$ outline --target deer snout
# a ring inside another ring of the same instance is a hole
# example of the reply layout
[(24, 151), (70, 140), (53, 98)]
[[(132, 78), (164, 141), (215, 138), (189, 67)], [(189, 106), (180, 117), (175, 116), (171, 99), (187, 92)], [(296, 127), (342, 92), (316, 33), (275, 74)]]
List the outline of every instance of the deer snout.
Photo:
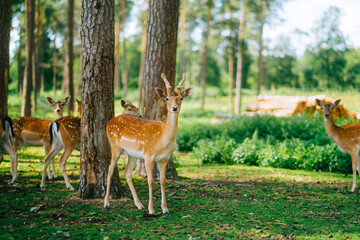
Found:
[(174, 112), (178, 112), (179, 110), (178, 106), (174, 107), (172, 107), (172, 111)]
[(59, 113), (61, 112), (61, 109), (57, 108), (59, 109), (56, 109), (56, 112)]
[(330, 117), (330, 113), (325, 113), (325, 115), (324, 113), (325, 117)]

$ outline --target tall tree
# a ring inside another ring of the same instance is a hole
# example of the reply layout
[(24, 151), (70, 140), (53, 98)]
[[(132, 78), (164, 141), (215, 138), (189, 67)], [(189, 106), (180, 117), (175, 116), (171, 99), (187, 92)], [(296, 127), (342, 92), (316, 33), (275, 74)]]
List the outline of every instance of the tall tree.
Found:
[(8, 95), (8, 90), (9, 68), (9, 47), (10, 35), (11, 19), (12, 13), (11, 9), (12, 5), (12, 1), (5, 0), (1, 0), (0, 19), (1, 24), (0, 25), (0, 33), (1, 31), (0, 39), (0, 94), (0, 114), (7, 115), (8, 113), (7, 101)]
[(181, 0), (181, 30), (180, 49), (180, 75), (181, 75), (186, 72), (185, 54), (185, 46), (186, 20), (186, 0)]
[(207, 8), (206, 21), (206, 25), (205, 29), (203, 33), (203, 37), (200, 51), (199, 56), (200, 67), (199, 78), (199, 82), (201, 89), (200, 99), (201, 103), (201, 109), (203, 110), (205, 105), (206, 77), (207, 57), (208, 49), (207, 44), (210, 31), (211, 12), (213, 7), (213, 2), (212, 0), (208, 0), (206, 4)]
[(242, 49), (243, 43), (243, 36), (245, 24), (246, 16), (245, 4), (243, 2), (242, 7), (242, 14), (239, 27), (238, 40), (237, 62), (236, 79), (236, 87), (235, 108), (235, 114), (240, 114), (241, 110), (241, 96), (242, 88), (243, 68), (242, 69), (243, 62), (243, 58), (242, 60), (243, 52), (243, 47)]
[(74, 109), (74, 93), (73, 72), (73, 43), (74, 21), (74, 0), (68, 0), (68, 12), (67, 10), (68, 15), (67, 20), (68, 20), (67, 31), (68, 29), (67, 36), (66, 44), (67, 46), (67, 51), (65, 65), (65, 79), (67, 86), (68, 93), (67, 95), (71, 96), (70, 100), (68, 104), (68, 115), (71, 115), (71, 113)]
[[(80, 198), (96, 198), (105, 196), (106, 186), (106, 179), (111, 157), (110, 148), (106, 135), (106, 123), (114, 117), (114, 9), (114, 0), (101, 1), (97, 0), (82, 0), (82, 25), (81, 29), (82, 51), (82, 109), (81, 124), (82, 128), (81, 143)], [(117, 166), (112, 179), (111, 194), (112, 198), (120, 197), (123, 193), (124, 189), (120, 182)]]
[[(139, 108), (141, 107), (142, 95), (142, 85), (143, 81), (144, 65), (145, 61), (146, 45), (146, 39), (147, 33), (146, 29), (147, 25), (148, 9), (148, 7), (145, 11), (144, 26), (142, 39), (141, 58), (139, 74), (139, 79), (138, 83), (139, 95), (138, 104)], [(147, 6), (148, 4), (148, 0), (146, 0)]]
[(120, 30), (121, 14), (119, 6), (115, 6), (115, 55), (114, 53), (115, 58), (115, 62), (114, 79), (114, 87), (116, 92), (120, 90), (120, 49), (119, 38)]
[(21, 113), (22, 116), (31, 116), (31, 94), (32, 72), (32, 64), (34, 48), (34, 36), (35, 14), (35, 0), (25, 0), (26, 18), (26, 56), (25, 69), (23, 85), (23, 95)]
[[(147, 35), (146, 52), (144, 68), (144, 73), (142, 89), (142, 104), (141, 104), (143, 116), (148, 119), (164, 121), (167, 115), (167, 109), (163, 99), (159, 98), (155, 91), (156, 86), (165, 89), (164, 81), (161, 78), (161, 73), (165, 73), (167, 78), (173, 87), (175, 84), (176, 54), (177, 42), (179, 7), (179, 0), (171, 0), (157, 1), (153, 0), (149, 2), (149, 12), (147, 24)], [(177, 173), (172, 157), (167, 164), (166, 178), (177, 179)], [(154, 177), (159, 177), (157, 167), (154, 167)]]
[(263, 78), (263, 31), (265, 22), (265, 18), (264, 14), (266, 6), (265, 1), (266, 0), (260, 0), (259, 8), (260, 8), (259, 12), (258, 13), (258, 19), (260, 24), (259, 28), (258, 47), (258, 71), (257, 90), (257, 95), (260, 95), (262, 82)]
[(126, 9), (125, 0), (121, 0), (121, 14), (122, 20), (121, 24), (122, 28), (123, 44), (123, 73), (122, 77), (123, 87), (123, 94), (126, 98), (127, 94), (128, 78), (127, 57), (126, 40), (125, 32), (126, 14)]

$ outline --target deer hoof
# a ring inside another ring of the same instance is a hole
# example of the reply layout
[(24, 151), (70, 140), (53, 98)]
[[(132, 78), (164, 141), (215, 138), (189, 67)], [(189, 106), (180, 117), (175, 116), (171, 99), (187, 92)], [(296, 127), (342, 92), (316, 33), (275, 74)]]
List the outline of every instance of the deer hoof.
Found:
[(170, 215), (170, 212), (164, 212), (166, 213), (162, 213), (165, 215)]
[(103, 209), (107, 211), (111, 209), (110, 208), (109, 206), (105, 206), (107, 207), (103, 207), (105, 208)]

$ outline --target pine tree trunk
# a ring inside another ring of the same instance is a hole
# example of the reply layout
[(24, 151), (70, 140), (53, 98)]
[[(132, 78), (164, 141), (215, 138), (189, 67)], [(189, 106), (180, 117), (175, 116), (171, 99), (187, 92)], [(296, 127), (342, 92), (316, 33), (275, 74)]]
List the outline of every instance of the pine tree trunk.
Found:
[[(155, 91), (155, 87), (160, 87), (165, 89), (164, 81), (160, 78), (161, 73), (165, 73), (167, 78), (172, 86), (174, 86), (175, 80), (176, 58), (177, 36), (178, 28), (179, 6), (179, 1), (163, 0), (165, 1), (149, 1), (149, 12), (147, 24), (147, 35), (146, 52), (144, 68), (144, 73), (142, 89), (142, 112), (144, 117), (149, 119), (165, 121), (167, 112), (167, 109), (164, 100), (159, 98)], [(171, 179), (176, 179), (178, 175), (172, 159), (167, 163), (166, 178)], [(157, 167), (154, 167), (154, 176), (155, 178), (159, 177)]]
[(122, 26), (123, 44), (123, 74), (122, 78), (123, 86), (123, 96), (126, 97), (127, 95), (128, 76), (127, 61), (127, 53), (126, 44), (125, 29), (126, 15), (126, 11), (125, 0), (121, 0), (121, 6)]
[[(22, 62), (22, 51), (21, 44), (19, 44), (18, 55), (17, 53), (18, 63), (18, 90), (20, 94), (21, 96), (23, 92), (23, 84), (24, 74), (24, 70)], [(19, 43), (21, 42), (21, 37), (20, 38)], [(21, 33), (20, 35), (21, 36)]]
[(115, 14), (115, 20), (116, 18), (115, 25), (115, 65), (114, 76), (115, 92), (118, 92), (120, 89), (120, 47), (119, 41), (120, 27), (121, 17), (121, 13), (119, 10), (119, 8), (115, 8), (115, 13), (117, 13), (118, 15), (117, 19)]
[(258, 46), (259, 44), (258, 57), (258, 78), (257, 91), (257, 95), (260, 95), (261, 91), (261, 87), (263, 78), (263, 34), (264, 22), (264, 18), (263, 13), (264, 9), (263, 4), (264, 6), (264, 1), (262, 0), (261, 3), (261, 9), (259, 19), (260, 23), (259, 32)]
[(12, 12), (11, 9), (12, 5), (12, 1), (2, 1), (2, 5), (0, 11), (0, 41), (0, 114), (4, 115), (8, 115), (7, 97), (8, 99), (8, 90), (9, 68), (9, 50), (10, 32)]
[[(146, 30), (144, 30), (142, 38), (142, 43), (141, 58), (139, 74), (139, 80), (138, 84), (139, 94), (138, 105), (139, 109), (141, 107), (142, 95), (142, 85), (143, 81), (144, 65), (145, 58), (146, 44)], [(146, 26), (146, 20), (145, 22), (145, 28)]]
[(56, 94), (57, 80), (56, 81), (57, 73), (57, 52), (56, 47), (55, 40), (54, 38), (54, 42), (53, 59), (53, 64), (52, 62), (53, 66), (53, 95), (55, 98)]
[(229, 84), (228, 88), (229, 94), (229, 112), (232, 114), (234, 111), (233, 92), (233, 64), (234, 66), (233, 59), (233, 47), (232, 36), (230, 36), (229, 43), (229, 80)]
[(206, 29), (205, 29), (203, 38), (202, 42), (202, 46), (200, 52), (200, 66), (199, 81), (201, 89), (200, 99), (201, 109), (202, 110), (204, 110), (205, 103), (206, 89), (206, 84), (207, 58), (207, 54), (208, 50), (207, 45), (208, 38), (210, 31), (211, 10), (209, 6), (207, 12), (206, 25)]
[[(114, 9), (114, 0), (103, 1), (95, 0), (82, 0), (82, 29), (81, 33), (82, 45), (82, 74), (83, 78), (82, 93), (82, 110), (81, 123), (82, 127), (81, 146), (80, 195), (82, 199), (104, 197), (106, 191), (107, 175), (111, 156), (110, 147), (106, 135), (106, 123), (114, 117)], [(117, 166), (113, 175), (110, 193), (111, 198), (118, 198), (124, 194), (124, 188), (120, 181)]]
[(180, 74), (179, 74), (180, 76), (184, 73), (186, 72), (185, 52), (185, 41), (186, 23), (186, 0), (181, 0), (181, 32), (180, 51)]
[(26, 58), (24, 78), (23, 85), (23, 95), (21, 113), (22, 116), (31, 116), (31, 95), (32, 73), (32, 62), (33, 58), (32, 58), (34, 50), (34, 41), (35, 9), (35, 0), (25, 0), (26, 24)]
[(67, 87), (68, 93), (67, 95), (71, 97), (67, 107), (68, 111), (68, 115), (70, 116), (72, 111), (74, 110), (74, 93), (73, 72), (73, 43), (74, 21), (74, 0), (68, 0), (68, 18), (67, 16), (68, 23), (68, 27), (67, 25), (68, 30), (66, 43), (67, 47), (67, 51), (65, 65), (65, 79)]
[(242, 18), (240, 21), (238, 39), (239, 44), (238, 48), (237, 59), (236, 82), (236, 87), (235, 108), (235, 114), (239, 115), (241, 112), (241, 104), (242, 86), (242, 82), (243, 70), (242, 66), (243, 62), (242, 60), (243, 52), (242, 46), (243, 42), (243, 35), (245, 23), (245, 12), (246, 14), (245, 8), (245, 4), (243, 4), (242, 7)]

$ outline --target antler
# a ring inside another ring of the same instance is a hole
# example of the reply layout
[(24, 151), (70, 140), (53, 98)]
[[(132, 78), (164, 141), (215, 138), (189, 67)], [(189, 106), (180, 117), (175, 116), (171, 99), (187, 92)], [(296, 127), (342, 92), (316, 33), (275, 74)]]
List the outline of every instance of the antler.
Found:
[(183, 84), (185, 80), (185, 75), (183, 72), (183, 76), (182, 79), (177, 87), (177, 94), (180, 95), (181, 95), (182, 87), (183, 89)]
[(170, 96), (171, 94), (172, 88), (164, 73), (162, 73), (161, 76), (165, 83), (166, 88), (167, 92), (167, 95)]

